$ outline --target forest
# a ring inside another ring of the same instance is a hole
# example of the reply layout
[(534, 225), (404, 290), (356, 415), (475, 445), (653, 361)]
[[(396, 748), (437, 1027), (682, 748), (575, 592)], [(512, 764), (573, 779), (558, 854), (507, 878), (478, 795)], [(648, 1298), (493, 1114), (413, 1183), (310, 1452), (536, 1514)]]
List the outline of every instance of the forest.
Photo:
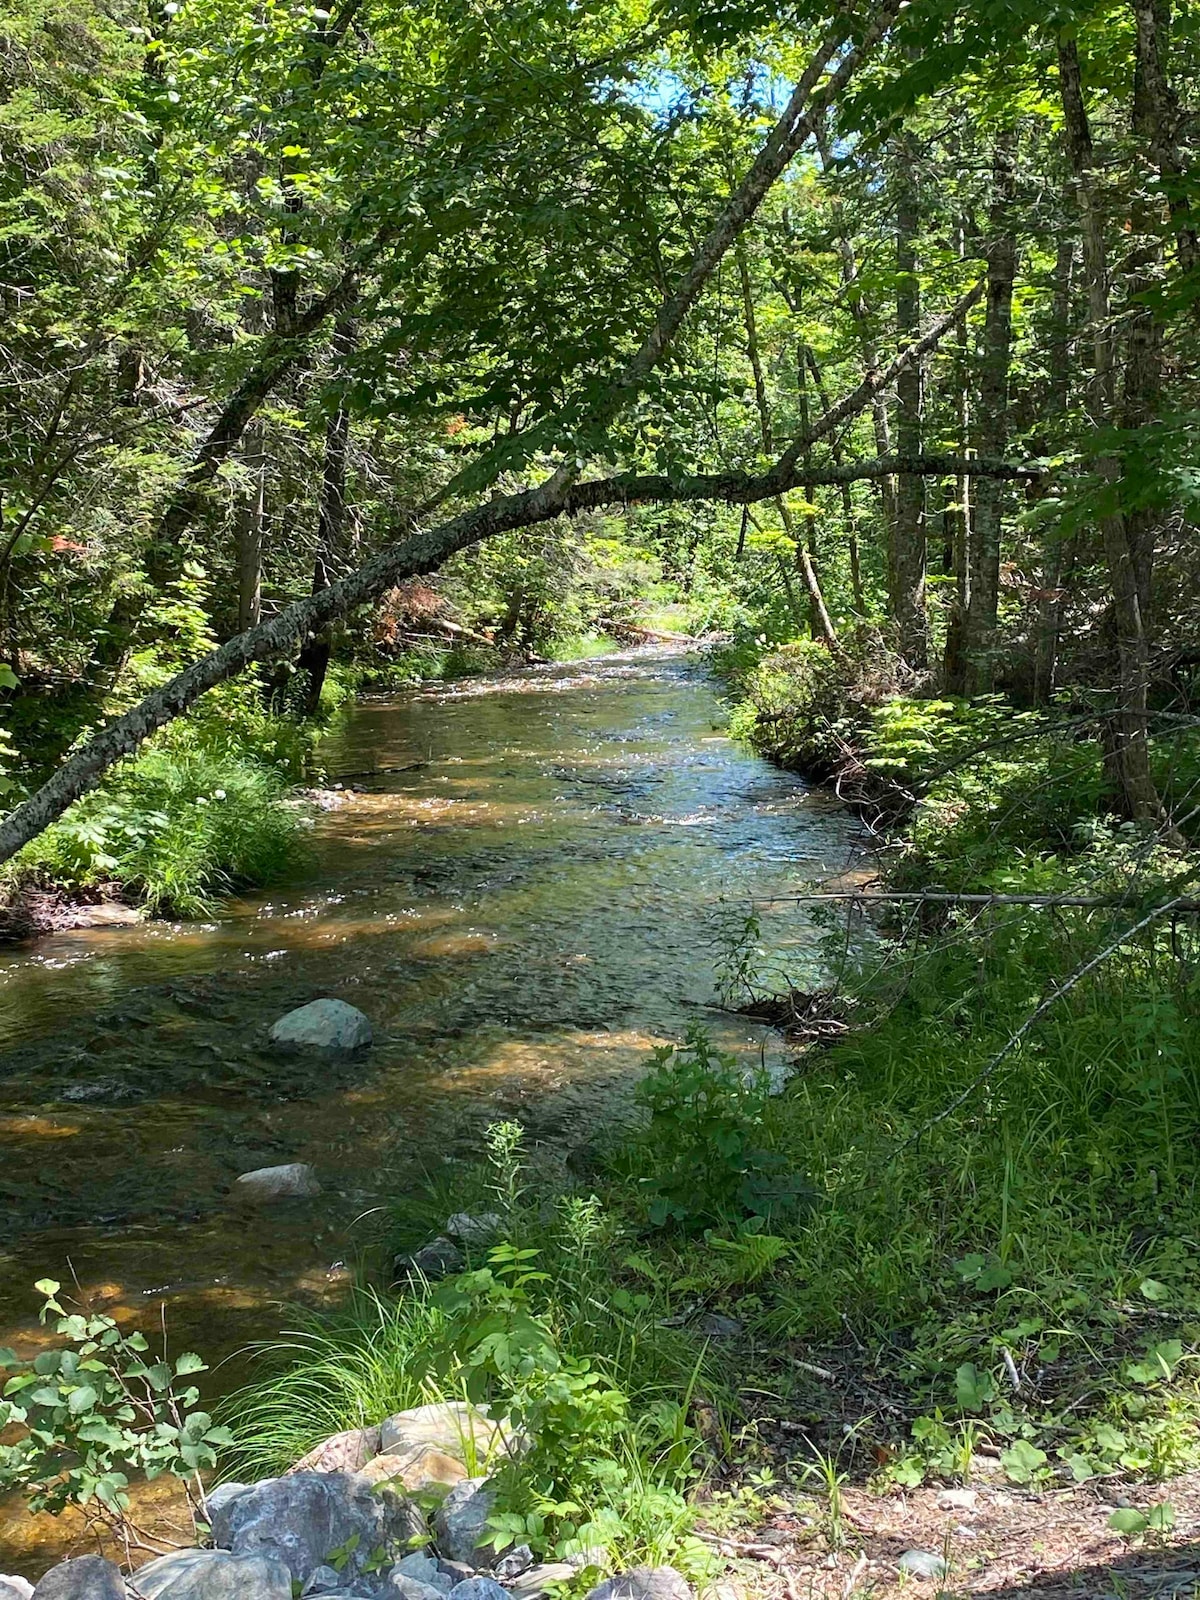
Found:
[[(291, 1595), (476, 1600), (850, 1600), (855, 1593), (1175, 1595), (1194, 1582), (1200, 1531), (1200, 712), (1200, 10), (1168, 0), (784, 0), (255, 0), (5, 0), (0, 41), (0, 1027), (0, 1498), (0, 1600), (290, 1600)], [(210, 1233), (271, 1172), (269, 1269)], [(317, 1245), (337, 1235), (336, 1290), (312, 1291)], [(245, 1273), (239, 1311), (197, 1290)], [(333, 1029), (305, 1036), (302, 1001)]]

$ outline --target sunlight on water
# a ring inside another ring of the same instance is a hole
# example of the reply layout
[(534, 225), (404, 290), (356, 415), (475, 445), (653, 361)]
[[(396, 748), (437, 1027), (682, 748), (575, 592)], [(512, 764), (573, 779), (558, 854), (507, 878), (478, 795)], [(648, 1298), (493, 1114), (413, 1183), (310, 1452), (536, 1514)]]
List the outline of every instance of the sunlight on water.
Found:
[[(853, 860), (853, 825), (831, 800), (761, 762), (722, 736), (720, 706), (700, 667), (674, 655), (639, 653), (420, 691), (355, 707), (325, 750), (330, 777), (353, 773), (356, 792), (314, 823), (314, 859), (303, 883), (234, 905), (214, 922), (82, 930), (0, 955), (0, 1341), (28, 1350), (38, 1337), (32, 1281), (50, 1274), (152, 1328), (165, 1301), (173, 1350), (197, 1346), (214, 1364), (280, 1325), (285, 1300), (323, 1301), (343, 1290), (333, 1263), (354, 1258), (371, 1240), (359, 1217), (398, 1192), (419, 1190), (434, 1166), (477, 1153), (486, 1122), (514, 1113), (559, 1148), (583, 1137), (615, 1106), (654, 1044), (674, 1038), (699, 1014), (723, 1045), (756, 1058), (763, 1031), (716, 1010), (712, 964), (721, 929), (755, 895), (780, 895), (842, 870)], [(273, 1057), (265, 1048), (265, 1030), (282, 1012), (324, 993), (347, 999), (372, 1017), (377, 1044), (364, 1060), (334, 1065)], [(249, 1228), (228, 1195), (238, 1172), (291, 1159), (313, 1162), (326, 1190), (319, 1200), (276, 1206)], [(800, 910), (785, 903), (769, 908), (763, 939), (800, 980), (814, 969), (816, 934)], [(25, 1522), (20, 1546), (49, 1550), (53, 1531)], [(217, 1389), (245, 1375), (236, 1358), (217, 1372)]]

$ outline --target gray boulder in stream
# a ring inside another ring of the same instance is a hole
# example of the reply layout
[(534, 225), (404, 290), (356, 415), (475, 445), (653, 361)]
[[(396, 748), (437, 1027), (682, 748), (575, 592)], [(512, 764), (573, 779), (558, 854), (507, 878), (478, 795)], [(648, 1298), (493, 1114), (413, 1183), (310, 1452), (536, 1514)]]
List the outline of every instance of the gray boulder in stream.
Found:
[(397, 1561), (408, 1552), (411, 1542), (428, 1537), (424, 1517), (415, 1503), (385, 1486), (373, 1486), (365, 1479), (349, 1473), (298, 1472), (289, 1476), (265, 1480), (223, 1505), (212, 1515), (213, 1544), (236, 1555), (261, 1555), (280, 1559), (301, 1586), (339, 1550), (348, 1556), (344, 1569), (347, 1581), (357, 1577), (365, 1565)]
[(373, 1040), (372, 1026), (366, 1015), (355, 1007), (337, 999), (319, 998), (286, 1014), (273, 1025), (269, 1033), (269, 1042), (277, 1048), (287, 1050), (313, 1050), (337, 1053), (351, 1053), (368, 1048)]

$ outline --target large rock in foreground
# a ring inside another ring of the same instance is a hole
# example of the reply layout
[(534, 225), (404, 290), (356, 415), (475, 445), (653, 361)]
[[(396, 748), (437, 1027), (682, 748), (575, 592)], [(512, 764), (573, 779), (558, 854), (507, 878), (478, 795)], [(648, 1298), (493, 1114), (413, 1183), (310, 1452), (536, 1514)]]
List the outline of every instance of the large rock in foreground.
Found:
[(485, 1528), (494, 1506), (494, 1495), (486, 1486), (486, 1479), (472, 1478), (463, 1481), (452, 1488), (435, 1513), (434, 1528), (439, 1553), (451, 1561), (464, 1563), (474, 1568), (483, 1568), (491, 1565), (497, 1553), (491, 1544), (484, 1542)]
[(376, 1488), (355, 1474), (302, 1472), (262, 1482), (223, 1506), (212, 1516), (213, 1543), (238, 1555), (261, 1555), (279, 1558), (302, 1587), (332, 1552), (354, 1546), (344, 1571), (348, 1580), (360, 1574), (367, 1563), (396, 1562), (408, 1553), (411, 1539), (428, 1537), (423, 1516), (415, 1504), (385, 1486)]
[(634, 1568), (623, 1574), (607, 1579), (589, 1592), (585, 1600), (695, 1600), (694, 1592), (682, 1574), (670, 1566)]
[(98, 1556), (84, 1556), (60, 1563), (48, 1571), (34, 1588), (34, 1600), (126, 1600), (126, 1589), (118, 1567)]
[(283, 1562), (269, 1555), (237, 1556), (222, 1550), (185, 1549), (171, 1553), (150, 1562), (135, 1573), (132, 1581), (141, 1600), (292, 1600), (292, 1575)]
[(25, 1578), (13, 1575), (0, 1575), (0, 1600), (29, 1600), (33, 1593), (33, 1585)]
[(288, 1050), (315, 1050), (342, 1053), (351, 1053), (366, 1049), (373, 1043), (373, 1032), (371, 1023), (364, 1013), (343, 1001), (322, 997), (284, 1015), (269, 1030), (269, 1043), (278, 1048)]
[(290, 1476), (300, 1472), (358, 1472), (380, 1453), (380, 1427), (377, 1425), (343, 1432), (329, 1437), (316, 1446), (290, 1468), (285, 1476)]
[(402, 1455), (422, 1447), (430, 1447), (458, 1461), (474, 1475), (496, 1465), (499, 1460), (522, 1453), (528, 1442), (505, 1422), (492, 1419), (484, 1408), (459, 1401), (428, 1404), (395, 1414), (381, 1423), (379, 1452), (388, 1455)]

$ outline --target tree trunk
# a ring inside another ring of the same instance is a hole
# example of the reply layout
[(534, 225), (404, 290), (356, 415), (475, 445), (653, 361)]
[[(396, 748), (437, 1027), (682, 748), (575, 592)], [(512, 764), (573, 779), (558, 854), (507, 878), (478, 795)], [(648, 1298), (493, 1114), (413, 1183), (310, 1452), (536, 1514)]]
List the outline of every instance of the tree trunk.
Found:
[(1183, 116), (1167, 68), (1171, 31), (1171, 0), (1131, 0), (1135, 26), (1135, 77), (1133, 125), (1157, 168), (1175, 236), (1178, 264), (1183, 273), (1191, 273), (1200, 263), (1200, 248), (1194, 220), (1194, 180), (1189, 171), (1189, 161), (1179, 150)]
[[(924, 670), (929, 656), (925, 587), (926, 573), (925, 492), (923, 479), (909, 473), (899, 479), (889, 562), (889, 606), (901, 657), (915, 670)], [(916, 343), (920, 327), (920, 284), (917, 259), (917, 238), (920, 221), (915, 142), (906, 137), (893, 145), (894, 183), (896, 198), (896, 317), (898, 344), (902, 347)], [(896, 380), (896, 443), (899, 456), (920, 454), (922, 437), (923, 379), (922, 362), (909, 363)]]
[(258, 624), (261, 614), (261, 590), (266, 478), (265, 431), (261, 422), (256, 422), (247, 432), (244, 462), (250, 481), (236, 512), (235, 533), (238, 579), (238, 633)]
[[(1046, 704), (1056, 687), (1058, 656), (1067, 596), (1066, 584), (1074, 570), (1077, 535), (1073, 530), (1065, 541), (1053, 531), (1043, 550), (1041, 566), (1042, 597), (1039, 602), (1033, 677), (1034, 704)], [(1060, 418), (1065, 414), (1070, 396), (1071, 350), (1070, 319), (1077, 241), (1065, 232), (1058, 245), (1053, 278), (1050, 378), (1046, 393), (1045, 410), (1047, 418)]]
[[(1150, 770), (1148, 737), (1149, 639), (1143, 596), (1149, 594), (1149, 563), (1153, 553), (1140, 528), (1132, 527), (1117, 503), (1099, 517), (1112, 594), (1112, 612), (1117, 642), (1119, 701), (1107, 742), (1106, 766), (1116, 801), (1123, 813), (1133, 820), (1158, 821), (1162, 816), (1161, 802)], [(1115, 414), (1115, 365), (1110, 315), (1109, 276), (1103, 217), (1096, 190), (1093, 146), (1083, 93), (1078, 55), (1073, 39), (1059, 43), (1059, 76), (1067, 144), (1081, 225), (1084, 269), (1093, 342), (1093, 369), (1087, 394), (1092, 425), (1100, 429), (1112, 427)], [(1126, 412), (1144, 413), (1153, 341), (1149, 331), (1135, 325), (1153, 314), (1143, 308), (1134, 314), (1126, 388)], [(1095, 465), (1117, 498), (1122, 471), (1118, 458), (1106, 454)]]
[[(999, 137), (995, 148), (989, 226), (987, 304), (980, 371), (976, 450), (982, 456), (1002, 456), (1008, 445), (1008, 390), (1016, 252), (1012, 221), (1016, 136), (1008, 131)], [(986, 694), (993, 688), (1004, 494), (1001, 480), (982, 480), (977, 484), (968, 544), (970, 574), (964, 636), (965, 691), (971, 695)]]
[[(343, 399), (326, 422), (321, 485), (318, 506), (317, 544), (311, 592), (315, 594), (333, 582), (348, 565), (345, 545), (347, 468), (350, 436), (350, 414)], [(302, 647), (297, 663), (298, 669), (306, 674), (305, 714), (314, 715), (318, 707), (331, 656), (332, 636), (328, 626), (310, 634)], [(355, 342), (355, 326), (347, 320), (335, 330), (334, 345), (342, 362), (352, 350)]]
[[(795, 546), (797, 563), (809, 598), (812, 636), (822, 638), (832, 652), (839, 653), (840, 647), (836, 629), (824, 599), (812, 553), (796, 530), (786, 501), (781, 494), (774, 503), (785, 533)], [(771, 453), (773, 433), (771, 416), (758, 343), (752, 292), (743, 240), (739, 238), (736, 253), (738, 264), (747, 352), (753, 375), (761, 441), (765, 455)], [(801, 364), (800, 379), (802, 436), (807, 436), (809, 432), (803, 368)], [(786, 582), (790, 609), (796, 614), (794, 595), (786, 571), (780, 563)]]
[[(834, 198), (835, 230), (842, 284), (846, 297), (847, 308), (856, 328), (864, 375), (868, 380), (877, 373), (879, 366), (878, 347), (872, 330), (870, 310), (864, 299), (855, 252), (841, 199)], [(877, 453), (881, 456), (890, 455), (892, 447), (890, 424), (885, 396), (881, 390), (872, 399), (871, 408)], [(890, 538), (896, 515), (896, 484), (893, 480), (881, 482), (879, 487), (880, 503), (885, 528)], [(823, 173), (829, 173), (834, 163), (826, 127), (823, 122), (817, 126), (815, 137)]]

